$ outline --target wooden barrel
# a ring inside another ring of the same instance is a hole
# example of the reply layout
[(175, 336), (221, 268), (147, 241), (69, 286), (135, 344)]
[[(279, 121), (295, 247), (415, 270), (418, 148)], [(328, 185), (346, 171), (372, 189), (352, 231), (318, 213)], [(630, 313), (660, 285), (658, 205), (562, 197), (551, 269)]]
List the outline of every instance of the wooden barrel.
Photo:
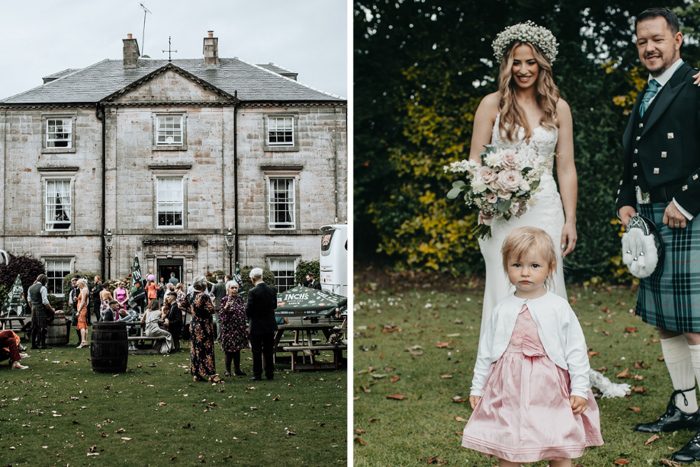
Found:
[(126, 373), (128, 356), (128, 345), (126, 323), (120, 322), (99, 322), (92, 325), (92, 332), (90, 340), (91, 356), (92, 368), (94, 372), (103, 373)]
[(46, 340), (46, 344), (49, 346), (63, 346), (69, 343), (68, 327), (66, 325), (66, 319), (63, 310), (57, 310), (55, 314), (54, 319), (48, 326), (48, 332)]

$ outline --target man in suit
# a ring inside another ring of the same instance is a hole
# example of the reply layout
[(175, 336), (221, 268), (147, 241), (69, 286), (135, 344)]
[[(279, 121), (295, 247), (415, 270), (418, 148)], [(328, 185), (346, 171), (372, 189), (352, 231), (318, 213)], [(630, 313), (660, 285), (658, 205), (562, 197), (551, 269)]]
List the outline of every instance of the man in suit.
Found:
[(684, 429), (698, 432), (687, 444), (673, 455), (674, 461), (688, 463), (700, 459), (700, 418), (695, 391), (696, 379), (700, 381), (700, 222), (694, 221), (700, 212), (700, 92), (693, 80), (696, 70), (681, 60), (680, 53), (683, 38), (676, 15), (666, 8), (651, 8), (636, 17), (637, 46), (640, 62), (649, 71), (648, 83), (638, 97), (623, 137), (625, 164), (616, 202), (617, 214), (626, 228), (632, 216), (639, 214), (651, 220), (656, 226), (664, 243), (665, 256), (652, 275), (640, 281), (636, 310), (645, 322), (658, 327), (662, 350), (674, 389), (665, 413), (657, 421), (637, 425), (634, 430), (650, 433), (674, 431)]
[(307, 274), (307, 278), (308, 282), (307, 287), (312, 288), (319, 290), (321, 290), (321, 285), (319, 281), (316, 281), (313, 274)]
[(275, 288), (264, 283), (262, 277), (264, 271), (260, 268), (254, 268), (250, 273), (253, 286), (247, 295), (246, 314), (250, 323), (250, 340), (253, 356), (253, 376), (249, 380), (261, 380), (263, 369), (263, 356), (265, 373), (267, 380), (273, 380), (274, 374), (274, 365), (273, 361), (274, 351), (274, 333), (278, 329), (274, 312), (277, 306), (277, 292)]

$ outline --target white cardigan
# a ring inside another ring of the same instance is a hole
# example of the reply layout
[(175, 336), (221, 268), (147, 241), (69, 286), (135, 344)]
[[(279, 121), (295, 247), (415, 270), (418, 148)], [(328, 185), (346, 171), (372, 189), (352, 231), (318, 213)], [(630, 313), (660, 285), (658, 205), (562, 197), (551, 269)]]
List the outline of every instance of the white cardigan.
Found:
[(519, 314), (525, 303), (538, 329), (538, 334), (547, 355), (556, 365), (569, 372), (571, 383), (571, 395), (579, 396), (587, 399), (590, 367), (585, 339), (580, 325), (576, 316), (566, 300), (551, 292), (547, 293), (541, 297), (534, 299), (521, 299), (512, 294), (505, 298), (496, 306), (479, 342), (478, 353), (470, 395), (481, 396), (491, 363), (497, 361), (503, 354), (508, 346)]

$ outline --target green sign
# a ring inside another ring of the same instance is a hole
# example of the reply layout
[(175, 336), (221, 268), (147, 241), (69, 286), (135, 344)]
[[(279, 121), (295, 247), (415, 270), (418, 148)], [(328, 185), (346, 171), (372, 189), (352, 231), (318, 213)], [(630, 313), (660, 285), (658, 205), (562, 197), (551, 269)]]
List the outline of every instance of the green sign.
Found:
[(279, 317), (292, 316), (328, 316), (334, 314), (337, 308), (343, 308), (347, 306), (347, 298), (339, 295), (324, 291), (306, 287), (300, 285), (277, 295), (278, 303), (275, 313)]
[(22, 315), (27, 304), (25, 297), (20, 275), (18, 275), (2, 306), (2, 310), (3, 314), (8, 315), (13, 312), (18, 315)]

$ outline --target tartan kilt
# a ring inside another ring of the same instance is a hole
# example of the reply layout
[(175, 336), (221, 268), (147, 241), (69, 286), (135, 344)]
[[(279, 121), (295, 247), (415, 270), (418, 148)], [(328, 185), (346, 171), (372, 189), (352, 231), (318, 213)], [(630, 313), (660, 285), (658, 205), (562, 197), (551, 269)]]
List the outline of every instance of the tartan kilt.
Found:
[(47, 328), (48, 324), (46, 310), (43, 304), (38, 305), (34, 304), (32, 308), (33, 308), (32, 319), (32, 326), (40, 329)]
[(667, 330), (681, 332), (700, 332), (700, 221), (697, 217), (688, 222), (685, 229), (672, 229), (663, 224), (664, 212), (669, 203), (638, 204), (638, 212), (655, 223), (665, 247), (663, 267), (658, 266), (654, 273), (646, 279), (640, 279), (636, 308), (636, 314), (640, 316), (645, 323)]

